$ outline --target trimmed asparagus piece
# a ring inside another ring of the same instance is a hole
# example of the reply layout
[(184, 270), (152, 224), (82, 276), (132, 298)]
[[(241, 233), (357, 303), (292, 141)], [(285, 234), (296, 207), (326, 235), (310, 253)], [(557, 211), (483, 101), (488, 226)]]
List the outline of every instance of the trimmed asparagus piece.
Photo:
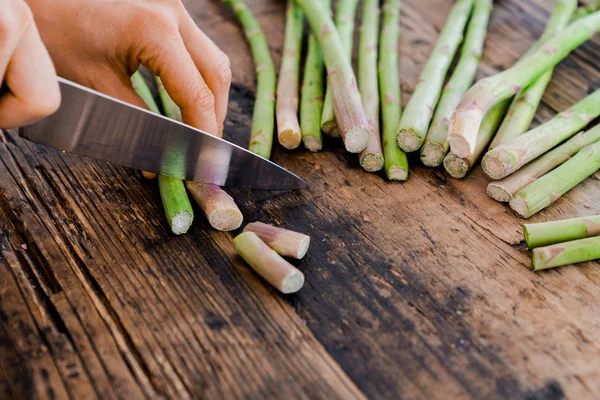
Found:
[(254, 153), (269, 160), (271, 154), (275, 119), (275, 106), (276, 72), (266, 38), (256, 18), (243, 0), (224, 0), (234, 11), (244, 30), (245, 35), (250, 46), (255, 65), (257, 80), (256, 98), (254, 107), (250, 139), (248, 149)]
[(589, 39), (600, 27), (600, 12), (596, 12), (573, 23), (567, 28), (550, 39), (532, 55), (513, 67), (499, 74), (480, 80), (465, 94), (453, 115), (448, 139), (453, 152), (462, 157), (467, 157), (473, 154), (480, 124), (487, 111), (499, 102), (514, 95), (522, 88), (530, 84), (568, 55), (574, 49)]
[(534, 249), (532, 257), (532, 270), (536, 271), (593, 260), (600, 259), (600, 236), (572, 241)]
[(283, 52), (277, 89), (276, 116), (278, 131), (278, 139), (280, 144), (287, 149), (295, 149), (300, 145), (301, 139), (301, 134), (298, 116), (298, 94), (300, 67), (300, 56), (303, 27), (303, 17), (300, 8), (295, 5), (294, 0), (288, 0), (286, 19), (285, 35)]
[(296, 0), (303, 10), (311, 26), (313, 32), (317, 35), (323, 52), (328, 74), (328, 86), (332, 91), (336, 120), (347, 151), (357, 154), (366, 148), (369, 138), (368, 122), (365, 115), (352, 66), (344, 48), (339, 35), (328, 12), (319, 0)]
[(166, 216), (173, 233), (177, 235), (183, 234), (187, 232), (193, 221), (193, 211), (190, 203), (182, 180), (177, 178), (168, 177), (159, 175), (158, 180), (161, 197)]
[[(322, 150), (321, 116), (323, 108), (324, 82), (324, 68), (323, 57), (318, 40), (313, 33), (310, 33), (308, 40), (308, 45), (301, 96), (300, 115), (300, 121), (302, 136), (304, 147), (310, 151), (316, 152)], [(329, 7), (329, 1), (323, 1), (323, 4)]]
[(484, 153), (502, 121), (511, 102), (507, 99), (493, 108), (485, 117), (481, 125), (476, 144), (475, 154), (471, 157), (465, 158), (461, 158), (457, 156), (452, 152), (448, 153), (444, 159), (444, 167), (449, 174), (455, 178), (463, 178), (471, 169)]
[(182, 122), (181, 112), (179, 108), (171, 98), (167, 92), (161, 80), (158, 76), (155, 76), (155, 81), (157, 86), (158, 92), (159, 97), (164, 111), (165, 116), (172, 119), (177, 121)]
[(440, 95), (445, 77), (455, 53), (462, 39), (463, 32), (473, 5), (473, 0), (457, 0), (449, 14), (435, 46), (421, 74), (419, 81), (409, 102), (402, 116), (398, 129), (397, 143), (406, 152), (416, 151), (420, 148), (425, 138), (432, 116)]
[(551, 120), (520, 136), (508, 143), (499, 146), (489, 151), (484, 157), (482, 163), (485, 173), (492, 179), (502, 179), (572, 136), (579, 131), (600, 114), (600, 88), (565, 111), (558, 114)]
[(213, 228), (222, 231), (231, 231), (239, 228), (243, 221), (243, 216), (232, 197), (230, 196), (218, 186), (197, 182), (186, 181), (186, 186), (189, 191), (196, 202), (200, 207), (210, 224)]
[(263, 278), (281, 292), (285, 294), (294, 293), (301, 289), (304, 283), (304, 274), (284, 259), (266, 244), (253, 232), (243, 232), (234, 239), (234, 245), (237, 253)]
[(597, 126), (584, 133), (579, 133), (565, 143), (540, 157), (534, 161), (518, 171), (501, 180), (492, 182), (488, 185), (487, 190), (488, 195), (494, 199), (501, 202), (509, 202), (515, 194), (524, 187), (569, 159), (580, 150), (585, 147), (600, 140), (600, 125)]
[(540, 223), (523, 225), (524, 238), (529, 249), (590, 237), (600, 236), (600, 215), (587, 217), (570, 219)]
[[(489, 18), (493, 7), (492, 0), (476, 0), (472, 16), (467, 29), (466, 37), (462, 46), (460, 58), (450, 79), (444, 88), (430, 127), (421, 150), (421, 160), (425, 166), (436, 167), (442, 163), (449, 148), (448, 139), (448, 131), (451, 117), (462, 97), (470, 87), (476, 75), (480, 60), (486, 35)], [(462, 159), (455, 157), (460, 164)], [(482, 128), (479, 133), (481, 137)], [(480, 141), (478, 137), (478, 146)]]
[(538, 212), (547, 207), (558, 199), (565, 193), (600, 169), (600, 142), (596, 142), (579, 151), (575, 156), (557, 168), (525, 187), (517, 193), (509, 203), (512, 209), (522, 218), (528, 218)]
[[(143, 77), (139, 71), (136, 71), (131, 77), (132, 86), (137, 94), (139, 95), (146, 104), (150, 110), (160, 115), (160, 111), (154, 99), (152, 94)], [(157, 174), (150, 172), (142, 171), (142, 176), (147, 179), (152, 179), (156, 178)]]
[(366, 172), (375, 172), (381, 170), (384, 165), (384, 157), (381, 143), (379, 121), (379, 98), (377, 68), (377, 52), (379, 25), (379, 0), (364, 0), (362, 8), (362, 24), (360, 30), (358, 65), (358, 82), (363, 106), (369, 123), (370, 135), (367, 147), (360, 153), (359, 158), (360, 164)]
[(398, 181), (407, 180), (409, 167), (406, 154), (398, 146), (396, 140), (397, 129), (401, 115), (401, 90), (398, 69), (398, 53), (400, 0), (386, 0), (382, 11), (383, 15), (382, 28), (380, 36), (379, 59), (379, 81), (383, 135), (383, 147), (385, 163), (385, 169), (388, 179)]
[[(335, 24), (347, 57), (351, 60), (353, 46), (354, 30), (354, 23), (358, 0), (339, 0), (336, 6), (335, 17)], [(334, 137), (340, 137), (340, 133), (337, 125), (333, 101), (333, 94), (329, 86), (327, 86), (322, 115), (321, 120), (321, 129), (327, 134)]]
[(244, 229), (243, 232), (253, 232), (270, 247), (282, 256), (298, 259), (302, 259), (307, 252), (310, 244), (310, 236), (259, 222), (249, 223)]
[[(545, 90), (552, 77), (553, 71), (551, 68), (529, 86), (520, 90), (513, 100), (506, 117), (500, 127), (490, 147), (493, 148), (501, 144), (509, 142), (513, 139), (527, 131), (534, 117)], [(577, 7), (577, 0), (558, 0), (550, 17), (542, 36), (532, 47), (525, 58), (538, 49), (550, 38), (565, 28), (570, 22)]]

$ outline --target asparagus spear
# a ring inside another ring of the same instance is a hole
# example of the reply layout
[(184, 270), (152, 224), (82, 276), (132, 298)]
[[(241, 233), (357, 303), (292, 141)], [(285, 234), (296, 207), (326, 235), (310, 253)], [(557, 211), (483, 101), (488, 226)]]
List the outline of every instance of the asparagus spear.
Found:
[(294, 149), (298, 147), (301, 141), (301, 134), (298, 117), (298, 91), (300, 67), (300, 56), (303, 26), (303, 18), (301, 10), (295, 5), (294, 0), (288, 0), (286, 16), (286, 21), (284, 45), (277, 90), (276, 113), (278, 132), (278, 139), (280, 144), (287, 149)]
[(532, 257), (532, 270), (537, 271), (567, 265), (593, 260), (600, 259), (600, 236), (572, 241), (534, 249)]
[[(460, 58), (450, 79), (444, 88), (430, 127), (421, 150), (421, 160), (426, 166), (437, 167), (442, 163), (449, 147), (447, 137), (450, 118), (461, 98), (471, 85), (475, 77), (481, 56), (490, 15), (493, 7), (492, 0), (476, 0), (472, 16), (468, 26), (465, 40), (462, 46)], [(460, 163), (461, 158), (453, 157)], [(478, 134), (482, 135), (482, 128)], [(478, 147), (480, 141), (478, 137)]]
[(299, 270), (289, 263), (273, 250), (266, 245), (254, 232), (243, 232), (234, 239), (234, 245), (237, 253), (263, 278), (281, 292), (285, 294), (294, 293), (301, 289), (304, 283), (304, 275)]
[(453, 115), (449, 135), (449, 141), (453, 152), (462, 157), (466, 157), (473, 154), (477, 135), (482, 119), (489, 109), (499, 102), (514, 95), (522, 88), (530, 84), (568, 55), (574, 49), (590, 38), (600, 27), (600, 12), (595, 12), (569, 25), (566, 29), (554, 36), (532, 55), (513, 67), (497, 75), (480, 80), (465, 94)]
[(310, 236), (259, 222), (249, 223), (242, 232), (253, 232), (270, 247), (282, 256), (298, 259), (302, 259), (307, 252), (310, 244)]
[[(336, 6), (335, 24), (347, 57), (351, 60), (353, 46), (354, 26), (355, 17), (358, 0), (339, 0)], [(330, 136), (339, 137), (340, 133), (337, 125), (333, 102), (333, 93), (328, 85), (326, 92), (321, 121), (321, 129)]]
[(484, 153), (503, 119), (510, 104), (509, 98), (495, 106), (485, 117), (481, 125), (478, 135), (475, 151), (473, 157), (461, 158), (452, 152), (448, 153), (444, 159), (444, 167), (449, 174), (455, 178), (463, 178), (471, 169)]
[[(151, 92), (150, 89), (145, 82), (143, 77), (139, 71), (136, 71), (131, 77), (132, 86), (136, 92), (153, 112), (160, 114), (160, 112)], [(142, 176), (147, 179), (154, 179), (157, 175), (154, 173), (142, 171)]]
[(580, 150), (585, 147), (600, 140), (600, 125), (597, 126), (584, 133), (579, 133), (565, 143), (540, 157), (520, 170), (501, 180), (492, 182), (488, 185), (487, 190), (488, 195), (494, 199), (501, 202), (509, 202), (515, 194), (524, 187), (569, 159)]
[(366, 148), (369, 138), (368, 122), (364, 112), (351, 63), (345, 51), (340, 38), (329, 14), (319, 0), (296, 0), (303, 10), (311, 26), (312, 30), (319, 39), (328, 73), (328, 83), (332, 93), (337, 124), (347, 150), (353, 153), (358, 153)]
[[(222, 231), (229, 231), (239, 228), (243, 220), (242, 214), (232, 198), (223, 190), (217, 185), (186, 181), (185, 185), (213, 228)], [(182, 121), (180, 110), (165, 90), (159, 77), (155, 77), (162, 105), (166, 116), (177, 121)]]
[(489, 151), (483, 158), (482, 165), (487, 175), (493, 179), (502, 179), (570, 137), (586, 126), (590, 121), (600, 115), (600, 88), (580, 101), (569, 109), (558, 114), (551, 120), (520, 136), (508, 143), (499, 146)]
[(581, 150), (572, 158), (557, 168), (520, 190), (512, 199), (509, 204), (516, 213), (523, 218), (528, 218), (551, 204), (557, 200), (565, 193), (600, 169), (600, 141), (586, 147)]
[(406, 152), (416, 151), (420, 148), (425, 138), (432, 116), (440, 95), (445, 77), (455, 53), (461, 41), (464, 29), (470, 14), (473, 4), (473, 0), (457, 0), (450, 12), (436, 44), (421, 74), (419, 82), (402, 116), (398, 129), (398, 145)]
[(398, 51), (399, 29), (400, 0), (386, 0), (383, 9), (383, 17), (379, 51), (379, 81), (383, 134), (383, 145), (386, 174), (389, 180), (405, 181), (408, 176), (408, 161), (406, 155), (397, 145), (396, 134), (401, 115), (401, 97), (400, 82), (398, 70)]
[(528, 224), (523, 225), (524, 237), (528, 247), (530, 249), (589, 237), (600, 236), (600, 215), (587, 217), (567, 219), (542, 223)]
[[(322, 150), (321, 117), (323, 107), (324, 69), (323, 58), (318, 41), (314, 34), (310, 33), (308, 40), (308, 45), (301, 96), (300, 115), (300, 121), (303, 143), (306, 149), (314, 152)], [(323, 4), (328, 8), (330, 3), (328, 1), (323, 0)]]
[(257, 87), (250, 139), (248, 149), (256, 154), (265, 158), (270, 158), (272, 147), (275, 115), (274, 117), (276, 81), (275, 69), (266, 38), (259, 23), (243, 0), (224, 0), (234, 11), (244, 30), (247, 39), (249, 43), (254, 61), (257, 78)]
[[(502, 123), (490, 147), (493, 148), (501, 144), (509, 142), (513, 139), (527, 131), (534, 117), (545, 90), (552, 77), (553, 69), (549, 69), (529, 86), (520, 90), (513, 100), (508, 111), (507, 116)], [(532, 47), (528, 53), (524, 58), (536, 51), (549, 39), (568, 25), (577, 7), (577, 0), (558, 0), (550, 17), (542, 36)]]
[(358, 82), (363, 106), (369, 122), (370, 135), (367, 147), (360, 153), (359, 158), (360, 164), (367, 172), (375, 172), (381, 170), (384, 165), (384, 157), (381, 143), (379, 121), (379, 98), (377, 68), (377, 44), (379, 28), (379, 0), (366, 0), (363, 2), (362, 15), (362, 24), (360, 30), (358, 68)]

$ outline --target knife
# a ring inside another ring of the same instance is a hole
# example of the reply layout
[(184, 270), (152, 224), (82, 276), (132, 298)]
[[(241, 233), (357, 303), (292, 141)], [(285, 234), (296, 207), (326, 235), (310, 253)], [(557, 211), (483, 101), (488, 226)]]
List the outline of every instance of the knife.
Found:
[(302, 179), (272, 162), (236, 145), (192, 127), (119, 100), (59, 77), (62, 100), (59, 109), (51, 115), (19, 129), (19, 135), (30, 141), (82, 156), (105, 161), (122, 166), (193, 181), (198, 181), (223, 186), (256, 189), (281, 190), (307, 188), (308, 184)]

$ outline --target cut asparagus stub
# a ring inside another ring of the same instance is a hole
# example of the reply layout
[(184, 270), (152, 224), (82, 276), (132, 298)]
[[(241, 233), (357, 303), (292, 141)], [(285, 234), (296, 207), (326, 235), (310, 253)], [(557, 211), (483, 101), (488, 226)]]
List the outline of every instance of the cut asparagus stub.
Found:
[(594, 12), (588, 16), (581, 18), (550, 39), (539, 49), (529, 57), (511, 68), (497, 75), (480, 80), (465, 94), (453, 115), (448, 138), (452, 151), (461, 157), (467, 157), (473, 154), (475, 147), (478, 130), (485, 114), (497, 103), (514, 95), (521, 89), (529, 85), (567, 56), (574, 49), (589, 39), (600, 27), (600, 12)]
[(300, 8), (295, 5), (294, 0), (288, 0), (286, 16), (286, 23), (284, 45), (277, 90), (276, 113), (278, 132), (278, 139), (280, 144), (287, 149), (295, 149), (300, 145), (301, 139), (301, 134), (298, 116), (298, 96), (300, 65), (300, 56), (303, 26), (303, 17)]
[[(341, 0), (337, 2), (335, 13), (335, 24), (344, 49), (349, 60), (351, 60), (353, 45), (356, 8), (357, 10), (358, 0)], [(340, 133), (337, 125), (333, 100), (333, 94), (329, 86), (327, 87), (322, 114), (322, 131), (333, 137), (340, 137)], [(322, 4), (328, 9), (330, 5), (330, 0)]]
[(161, 197), (166, 216), (173, 233), (177, 235), (183, 234), (187, 232), (193, 221), (193, 211), (190, 203), (182, 180), (175, 178), (163, 176), (159, 176), (158, 179)]
[(298, 259), (302, 259), (307, 252), (310, 244), (310, 237), (307, 235), (266, 224), (259, 222), (249, 223), (244, 229), (244, 232), (253, 232), (263, 241), (279, 254), (283, 256)]
[(549, 121), (507, 143), (490, 150), (484, 157), (482, 163), (485, 173), (492, 179), (501, 179), (511, 174), (523, 166), (551, 149), (563, 141), (574, 135), (600, 115), (600, 88), (567, 110), (560, 113)]
[(179, 108), (171, 98), (167, 92), (160, 78), (156, 75), (155, 80), (157, 87), (159, 96), (165, 115), (169, 118), (182, 122), (181, 112)]
[[(150, 110), (160, 115), (160, 111), (154, 99), (151, 91), (140, 72), (137, 71), (132, 75), (131, 80), (132, 86), (137, 94), (139, 95), (146, 104)], [(142, 171), (142, 176), (147, 179), (156, 179), (157, 174), (150, 172)]]
[(532, 259), (532, 270), (536, 271), (593, 260), (600, 259), (600, 236), (572, 241), (534, 249)]
[(515, 195), (509, 203), (511, 207), (517, 214), (523, 218), (528, 218), (545, 208), (557, 200), (565, 193), (590, 176), (600, 169), (600, 142), (597, 142), (582, 149), (573, 157), (562, 165), (526, 186)]
[(494, 199), (501, 202), (509, 202), (515, 194), (524, 187), (569, 159), (580, 150), (585, 147), (600, 140), (600, 125), (598, 125), (584, 133), (579, 133), (565, 143), (540, 157), (534, 161), (518, 171), (501, 180), (492, 182), (488, 185), (487, 190), (488, 195)]
[(389, 180), (398, 181), (403, 181), (407, 179), (409, 170), (407, 156), (398, 146), (396, 140), (397, 129), (401, 115), (401, 89), (398, 68), (399, 18), (400, 8), (400, 0), (386, 0), (382, 10), (383, 16), (380, 36), (379, 59), (379, 81), (383, 137), (383, 146), (386, 174)]
[(442, 163), (449, 147), (448, 140), (448, 131), (451, 116), (465, 93), (471, 85), (475, 77), (481, 56), (486, 35), (488, 22), (492, 9), (492, 0), (477, 0), (475, 4), (472, 16), (467, 29), (467, 33), (462, 48), (458, 63), (450, 79), (444, 88), (430, 127), (421, 150), (421, 160), (426, 166), (437, 167)]
[(462, 39), (463, 32), (473, 6), (473, 0), (457, 0), (450, 12), (433, 50), (421, 74), (419, 81), (403, 114), (398, 129), (397, 143), (406, 152), (416, 151), (420, 148), (424, 140), (448, 70), (455, 53)]
[(364, 0), (362, 8), (362, 23), (360, 31), (358, 65), (358, 82), (363, 106), (369, 123), (370, 133), (370, 137), (366, 149), (361, 152), (359, 156), (360, 165), (368, 172), (375, 172), (381, 170), (384, 165), (384, 158), (381, 143), (379, 124), (379, 98), (377, 68), (377, 52), (379, 25), (379, 0)]
[[(493, 148), (499, 145), (510, 141), (528, 130), (536, 112), (545, 90), (552, 76), (552, 70), (548, 70), (529, 86), (520, 90), (515, 97), (508, 111), (507, 115), (499, 129), (490, 147)], [(572, 18), (577, 7), (577, 0), (561, 0), (557, 1), (541, 38), (532, 46), (530, 50), (523, 58), (524, 59), (536, 51), (549, 39), (568, 25)]]
[(186, 187), (202, 211), (213, 228), (222, 231), (231, 231), (239, 228), (243, 221), (243, 215), (235, 203), (232, 197), (228, 195), (225, 191), (218, 186), (197, 182), (186, 181)]
[(252, 152), (269, 160), (271, 154), (275, 121), (275, 106), (276, 74), (275, 69), (266, 38), (258, 22), (243, 0), (225, 0), (235, 13), (243, 28), (247, 39), (249, 43), (254, 61), (257, 78), (257, 87), (253, 115), (250, 139), (248, 149)]
[(587, 217), (570, 219), (540, 223), (523, 225), (524, 238), (525, 238), (528, 248), (533, 248), (571, 241), (588, 237), (600, 236), (600, 215)]
[(465, 177), (472, 168), (484, 153), (501, 123), (510, 104), (510, 100), (506, 100), (494, 107), (486, 116), (481, 126), (474, 155), (467, 158), (461, 158), (450, 152), (444, 159), (444, 167), (451, 176), (459, 179)]
[(368, 122), (362, 104), (352, 66), (329, 14), (319, 0), (296, 0), (302, 8), (310, 24), (312, 30), (319, 39), (322, 48), (327, 69), (329, 87), (333, 94), (333, 101), (337, 123), (347, 151), (357, 154), (366, 148), (369, 138)]
[(253, 232), (243, 232), (234, 239), (234, 245), (237, 253), (263, 278), (281, 292), (285, 294), (294, 293), (301, 289), (304, 283), (304, 274), (284, 259), (266, 244)]

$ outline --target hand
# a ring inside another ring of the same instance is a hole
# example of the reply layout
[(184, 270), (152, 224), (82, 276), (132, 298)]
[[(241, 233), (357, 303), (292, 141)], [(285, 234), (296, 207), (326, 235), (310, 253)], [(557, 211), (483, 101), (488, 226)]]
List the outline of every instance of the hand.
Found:
[(1, 9), (0, 14), (0, 128), (10, 128), (24, 125), (54, 112), (60, 106), (60, 92), (53, 64), (41, 40), (33, 20), (32, 14), (26, 3), (21, 0), (2, 0), (0, 5)]
[(141, 63), (161, 78), (166, 89), (181, 110), (184, 122), (210, 133), (221, 136), (226, 113), (231, 76), (228, 57), (198, 28), (179, 0), (26, 0), (33, 11), (40, 32), (60, 76), (141, 107), (146, 107), (131, 86), (130, 77), (138, 68)]

